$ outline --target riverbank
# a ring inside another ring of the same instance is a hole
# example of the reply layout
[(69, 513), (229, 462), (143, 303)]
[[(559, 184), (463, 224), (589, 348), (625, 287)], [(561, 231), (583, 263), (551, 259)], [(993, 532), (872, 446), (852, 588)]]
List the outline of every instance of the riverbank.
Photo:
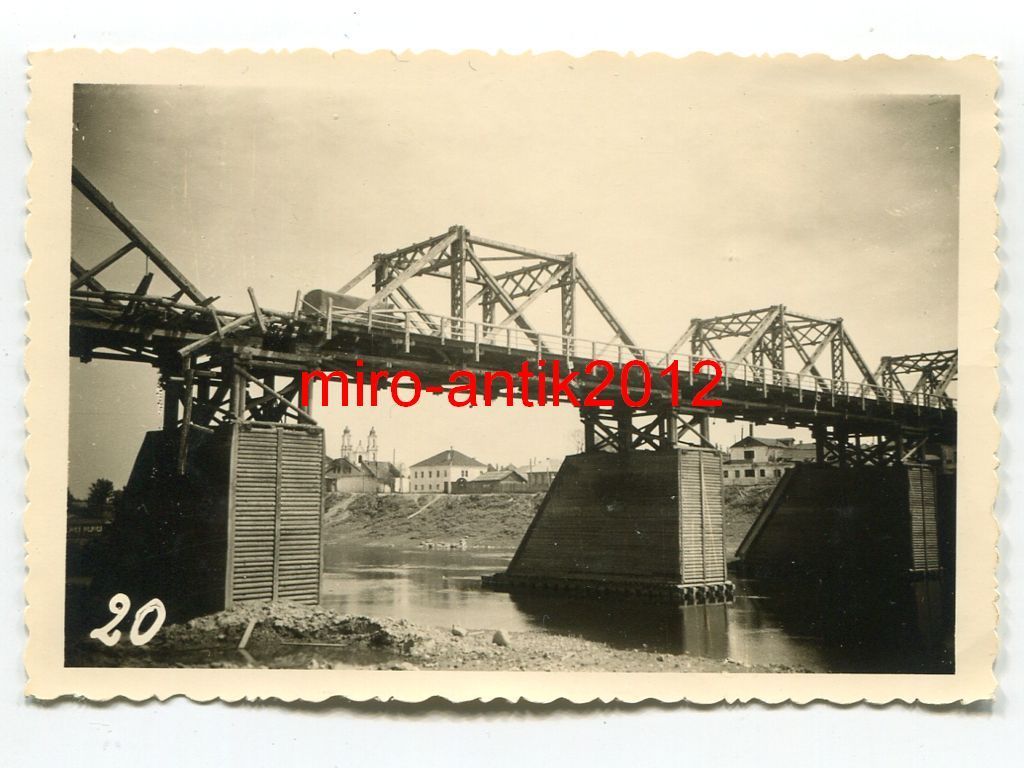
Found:
[[(425, 494), (354, 494), (334, 493), (329, 496), (325, 505), (325, 529), (327, 536), (376, 545), (398, 547), (451, 547), (515, 549), (524, 535), (545, 494), (489, 494), (467, 495)], [(744, 487), (726, 487), (724, 493), (724, 520), (726, 553), (732, 557), (774, 486), (768, 485)]]
[(395, 547), (430, 546), (438, 548), (457, 547), (513, 549), (517, 547), (545, 494), (475, 494), (459, 495), (437, 494), (356, 494), (334, 493), (325, 502), (325, 531), (329, 537), (343, 537), (348, 540)]
[(91, 640), (71, 650), (68, 666), (247, 668), (418, 670), (666, 672), (776, 672), (799, 671), (783, 666), (747, 666), (731, 660), (712, 660), (689, 655), (650, 651), (645, 648), (625, 650), (581, 638), (538, 632), (509, 632), (502, 629), (472, 630), (419, 626), (404, 620), (343, 615), (325, 608), (283, 603), (252, 603), (176, 625), (166, 626), (147, 646), (137, 647), (124, 643), (108, 649)]

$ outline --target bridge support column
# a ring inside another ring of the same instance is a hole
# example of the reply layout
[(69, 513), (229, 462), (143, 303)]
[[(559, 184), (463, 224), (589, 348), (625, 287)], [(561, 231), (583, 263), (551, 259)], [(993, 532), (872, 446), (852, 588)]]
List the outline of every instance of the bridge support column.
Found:
[(178, 410), (182, 389), (180, 381), (176, 380), (172, 371), (166, 369), (161, 371), (160, 384), (164, 394), (162, 427), (164, 432), (169, 435), (175, 433), (178, 427)]
[(724, 548), (721, 457), (715, 450), (688, 448), (679, 450), (581, 454), (567, 457), (506, 572), (485, 578), (485, 585), (508, 592), (523, 589), (573, 590), (593, 594), (612, 593), (641, 594), (681, 602), (720, 602), (730, 599), (733, 588), (727, 577)]
[(951, 571), (953, 563), (944, 553), (950, 551), (946, 541), (955, 537), (953, 476), (941, 476), (929, 465), (869, 466), (817, 466), (803, 463), (787, 471), (735, 554), (745, 571), (782, 576), (854, 576), (884, 580), (904, 575), (928, 576)]
[(164, 600), (169, 618), (175, 622), (224, 609), (243, 601), (285, 599), (312, 604), (319, 601), (323, 496), (323, 432), (320, 426), (251, 422), (229, 423), (215, 430), (197, 433), (189, 442), (184, 473), (177, 473), (178, 444), (173, 433), (148, 432), (126, 488), (123, 508), (114, 524), (109, 552), (95, 567), (93, 600), (105, 603), (111, 593), (124, 592), (138, 605), (155, 596)]

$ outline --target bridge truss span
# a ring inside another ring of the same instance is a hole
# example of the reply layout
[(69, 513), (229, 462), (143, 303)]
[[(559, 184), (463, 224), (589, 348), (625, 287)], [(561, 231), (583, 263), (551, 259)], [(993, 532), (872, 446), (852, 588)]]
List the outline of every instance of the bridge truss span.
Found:
[[(608, 360), (619, 379), (630, 361), (641, 360), (651, 367), (652, 397), (643, 408), (629, 409), (619, 400), (611, 408), (581, 408), (588, 452), (617, 452), (708, 444), (708, 417), (808, 428), (815, 432), (820, 462), (902, 462), (924, 457), (929, 444), (955, 442), (956, 405), (948, 390), (956, 375), (956, 351), (883, 358), (877, 369), (868, 367), (841, 319), (819, 319), (780, 305), (692, 321), (669, 350), (646, 349), (630, 334), (584, 272), (575, 253), (553, 254), (479, 236), (462, 226), (393, 251), (381, 253), (338, 290), (299, 292), (289, 312), (261, 306), (253, 289), (248, 288), (249, 306), (241, 311), (224, 309), (195, 285), (83, 175), (75, 169), (72, 184), (128, 242), (91, 266), (71, 256), (71, 354), (83, 360), (110, 359), (143, 362), (158, 368), (165, 397), (164, 431), (179, 440), (179, 466), (184, 469), (190, 435), (244, 420), (314, 425), (314, 414), (300, 403), (300, 374), (311, 369), (353, 371), (357, 360), (382, 370), (413, 369), (427, 385), (446, 386), (454, 368), (478, 372), (518, 370), (524, 360), (560, 359), (567, 370), (579, 371), (581, 390), (595, 382), (582, 372), (590, 360)], [(723, 405), (712, 409), (693, 409), (688, 399), (711, 380), (707, 370), (694, 374), (694, 363), (707, 357), (720, 361), (723, 375), (714, 392)], [(134, 253), (145, 258), (145, 273), (136, 285), (116, 286), (106, 281), (112, 267)], [(681, 401), (673, 406), (667, 382), (658, 372), (677, 362)], [(588, 339), (580, 334), (580, 311), (586, 306), (605, 339)], [(546, 330), (534, 318), (544, 305), (560, 319), (557, 333)], [(421, 288), (429, 278), (443, 288), (444, 300)], [(630, 391), (643, 389), (635, 371), (625, 378)]]

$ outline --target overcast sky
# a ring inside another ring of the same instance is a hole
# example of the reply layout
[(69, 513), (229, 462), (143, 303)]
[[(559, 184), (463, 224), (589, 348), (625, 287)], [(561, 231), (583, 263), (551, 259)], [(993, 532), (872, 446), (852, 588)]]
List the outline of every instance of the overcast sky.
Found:
[[(954, 96), (853, 94), (841, 83), (798, 77), (783, 64), (751, 68), (736, 61), (654, 68), (649, 60), (623, 60), (617, 71), (585, 66), (524, 68), (520, 77), (491, 71), (485, 57), (463, 73), (396, 63), (387, 79), (338, 81), (328, 88), (238, 89), (156, 86), (78, 86), (75, 100), (74, 163), (162, 250), (221, 307), (245, 309), (250, 285), (264, 305), (290, 310), (296, 289), (337, 288), (379, 253), (464, 224), (479, 235), (558, 253), (573, 252), (631, 334), (647, 348), (666, 349), (691, 319), (781, 303), (810, 315), (841, 318), (872, 368), (880, 356), (956, 347), (957, 222), (959, 102)], [(520, 462), (574, 451), (579, 418), (571, 409), (455, 409), (433, 398), (409, 409), (388, 408), (319, 412), (333, 456), (346, 423), (359, 440), (375, 424), (384, 457), (411, 464), (451, 445), (488, 463)], [(97, 475), (124, 484), (145, 430), (159, 427), (156, 371), (140, 364), (72, 362), (70, 489), (80, 497)], [(76, 257), (90, 267), (123, 242), (75, 195), (72, 241)], [(141, 260), (127, 261), (111, 280), (133, 288), (145, 270)], [(712, 437), (732, 443), (742, 426), (718, 425)], [(554, 332), (558, 323), (534, 323)]]

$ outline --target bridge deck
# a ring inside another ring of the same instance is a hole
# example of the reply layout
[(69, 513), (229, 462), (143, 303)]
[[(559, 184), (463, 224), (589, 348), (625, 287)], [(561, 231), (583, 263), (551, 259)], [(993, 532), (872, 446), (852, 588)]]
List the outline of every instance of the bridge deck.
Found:
[[(632, 359), (647, 362), (652, 372), (652, 407), (666, 404), (669, 397), (668, 382), (657, 374), (674, 360), (679, 362), (680, 403), (684, 405), (711, 379), (710, 373), (692, 374), (695, 357), (618, 343), (601, 342), (434, 314), (418, 310), (377, 309), (354, 311), (339, 308), (326, 313), (307, 305), (292, 314), (263, 309), (264, 330), (259, 328), (253, 315), (220, 312), (215, 322), (212, 312), (170, 303), (165, 299), (140, 299), (133, 315), (126, 319), (123, 306), (109, 306), (93, 297), (72, 297), (72, 354), (83, 357), (130, 357), (159, 366), (189, 347), (197, 353), (242, 355), (251, 370), (293, 375), (306, 370), (353, 370), (357, 358), (368, 368), (415, 370), (426, 386), (444, 386), (453, 370), (464, 369), (479, 373), (501, 370), (517, 371), (525, 360), (561, 360), (565, 368), (579, 371), (582, 385), (589, 387), (598, 379), (582, 375), (589, 360), (606, 359), (618, 371)], [(952, 398), (858, 382), (836, 380), (799, 371), (783, 371), (722, 360), (723, 377), (711, 396), (723, 400), (722, 407), (700, 411), (715, 417), (806, 426), (821, 422), (846, 423), (855, 431), (871, 434), (894, 427), (955, 430), (955, 402)], [(631, 393), (641, 393), (640, 371), (629, 377)], [(101, 348), (118, 350), (106, 355)]]

